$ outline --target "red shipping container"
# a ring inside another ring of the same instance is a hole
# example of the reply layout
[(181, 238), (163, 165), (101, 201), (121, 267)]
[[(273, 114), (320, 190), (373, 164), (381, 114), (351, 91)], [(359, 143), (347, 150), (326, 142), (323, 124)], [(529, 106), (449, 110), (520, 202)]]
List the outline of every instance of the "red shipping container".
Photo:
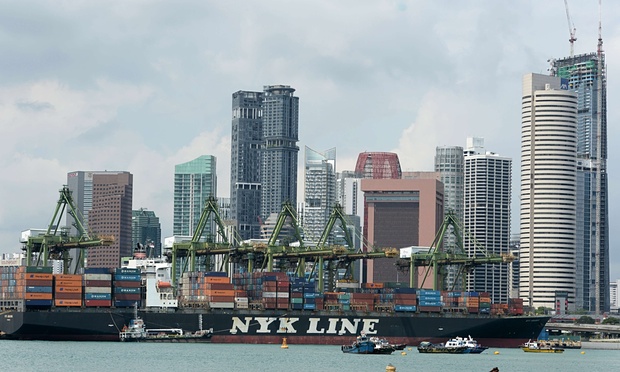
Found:
[(55, 293), (54, 296), (55, 299), (61, 299), (74, 300), (81, 299), (82, 297), (82, 293)]
[[(51, 287), (53, 281), (51, 280), (46, 280), (30, 279), (26, 279), (25, 284), (27, 286), (34, 286)], [(38, 275), (43, 275), (41, 274), (40, 274)]]
[(90, 307), (111, 307), (111, 300), (85, 300), (84, 303), (85, 306)]
[(139, 281), (114, 281), (114, 285), (115, 287), (132, 288), (136, 288), (141, 286), (141, 282)]

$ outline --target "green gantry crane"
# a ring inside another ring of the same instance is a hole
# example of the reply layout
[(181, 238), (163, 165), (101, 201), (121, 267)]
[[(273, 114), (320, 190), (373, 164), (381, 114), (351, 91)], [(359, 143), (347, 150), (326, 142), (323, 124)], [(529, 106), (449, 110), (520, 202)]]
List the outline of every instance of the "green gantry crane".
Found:
[[(69, 253), (69, 249), (80, 249), (77, 258), (78, 263), (75, 267), (75, 273), (80, 268), (84, 268), (85, 249), (105, 245), (113, 244), (115, 238), (106, 236), (94, 237), (90, 236), (82, 224), (79, 216), (79, 212), (75, 205), (71, 192), (65, 184), (60, 191), (60, 196), (54, 214), (45, 234), (41, 236), (30, 236), (22, 249), (26, 251), (26, 265), (47, 266), (49, 259), (58, 259), (63, 260), (63, 272), (68, 274), (72, 260)], [(59, 228), (63, 214), (65, 211), (74, 218), (73, 226), (78, 230), (78, 236), (69, 236), (68, 232)], [(33, 263), (34, 253), (39, 253)]]
[[(468, 232), (466, 237), (474, 244), (478, 255), (471, 257), (464, 252), (462, 234), (463, 229), (453, 213), (449, 211), (445, 216), (443, 221), (428, 251), (426, 252), (412, 252), (410, 258), (401, 258), (396, 264), (402, 267), (408, 267), (410, 275), (410, 287), (414, 288), (418, 286), (417, 279), (418, 275), (418, 267), (427, 267), (422, 282), (425, 283), (430, 272), (433, 272), (433, 289), (437, 290), (442, 289), (441, 278), (441, 273), (444, 265), (458, 265), (459, 268), (456, 277), (455, 284), (459, 277), (465, 279), (464, 274), (472, 269), (476, 266), (484, 264), (507, 263), (514, 261), (515, 257), (510, 254), (493, 255), (488, 253), (486, 249), (477, 242)], [(456, 238), (456, 244), (462, 253), (452, 253), (442, 252), (440, 248), (449, 226), (453, 227), (453, 233)]]

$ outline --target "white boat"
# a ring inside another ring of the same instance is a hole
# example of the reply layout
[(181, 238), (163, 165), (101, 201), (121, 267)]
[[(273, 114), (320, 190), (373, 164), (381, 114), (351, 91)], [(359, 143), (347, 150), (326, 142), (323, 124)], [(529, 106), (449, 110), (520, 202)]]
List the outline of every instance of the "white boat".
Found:
[(466, 347), (465, 353), (473, 354), (477, 354), (481, 353), (489, 347), (479, 345), (477, 341), (470, 336), (467, 338), (457, 337), (450, 339), (443, 345), (447, 348), (459, 348)]

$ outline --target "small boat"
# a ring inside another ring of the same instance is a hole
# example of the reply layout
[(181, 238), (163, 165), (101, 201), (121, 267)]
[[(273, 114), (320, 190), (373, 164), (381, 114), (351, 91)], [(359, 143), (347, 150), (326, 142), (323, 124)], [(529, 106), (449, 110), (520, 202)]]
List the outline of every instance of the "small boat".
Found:
[(548, 353), (563, 353), (565, 349), (561, 348), (552, 346), (539, 343), (539, 342), (530, 340), (521, 347), (524, 352)]
[[(341, 349), (343, 353), (362, 354), (392, 354), (396, 350), (397, 350), (395, 346), (385, 339), (380, 338), (376, 337), (368, 337), (363, 333), (350, 345), (342, 345)], [(404, 349), (405, 345), (399, 350)], [(402, 345), (398, 345), (399, 347)]]
[(134, 309), (134, 318), (130, 320), (130, 324), (122, 329), (119, 334), (119, 340), (125, 342), (208, 342), (213, 333), (213, 329), (202, 330), (202, 314), (199, 314), (199, 330), (195, 332), (186, 332), (179, 328), (147, 329), (143, 320), (137, 314), (137, 306)]
[(467, 347), (465, 353), (474, 354), (479, 354), (488, 349), (488, 347), (480, 345), (479, 343), (470, 336), (467, 338), (457, 337), (450, 339), (445, 343), (445, 347), (450, 348), (458, 348), (463, 346)]
[(438, 344), (434, 344), (430, 342), (424, 341), (423, 340), (417, 348), (420, 353), (437, 353), (460, 354), (464, 354), (468, 352), (468, 347), (464, 345), (457, 346), (457, 345), (446, 346), (446, 345), (442, 343)]

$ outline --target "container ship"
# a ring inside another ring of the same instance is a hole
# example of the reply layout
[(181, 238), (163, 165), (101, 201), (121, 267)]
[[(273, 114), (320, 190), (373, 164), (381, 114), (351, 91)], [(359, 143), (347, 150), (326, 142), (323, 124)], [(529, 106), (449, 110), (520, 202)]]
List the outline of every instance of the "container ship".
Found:
[(342, 345), (361, 333), (389, 338), (392, 342), (416, 345), (423, 341), (444, 342), (450, 338), (471, 336), (488, 347), (516, 347), (538, 336), (550, 317), (523, 315), (523, 300), (511, 299), (507, 304), (492, 304), (488, 293), (476, 292), (442, 291), (404, 287), (402, 283), (370, 283), (340, 282), (337, 292), (322, 292), (313, 279), (295, 277), (284, 272), (250, 272), (229, 274), (225, 272), (188, 272), (181, 274), (178, 285), (172, 286), (170, 264), (162, 260), (129, 260), (129, 266), (115, 269), (87, 268), (79, 275), (53, 274), (51, 267), (29, 266), (0, 266), (0, 334), (6, 339), (43, 340), (119, 341), (119, 332), (138, 314), (148, 328), (178, 328), (191, 333), (203, 328), (213, 330), (210, 341), (216, 343), (281, 343), (284, 337), (289, 344), (319, 344)]

